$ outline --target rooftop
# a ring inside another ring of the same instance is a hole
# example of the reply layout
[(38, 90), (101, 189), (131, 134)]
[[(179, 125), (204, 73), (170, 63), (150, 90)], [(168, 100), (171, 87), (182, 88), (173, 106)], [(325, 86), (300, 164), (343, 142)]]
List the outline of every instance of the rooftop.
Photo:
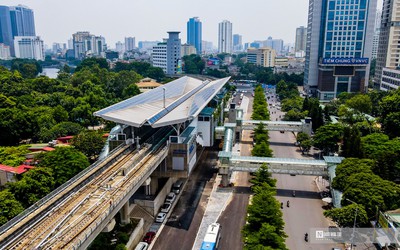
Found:
[(118, 103), (101, 110), (94, 113), (94, 115), (110, 121), (135, 127), (140, 127), (144, 125), (149, 125), (154, 128), (177, 124), (194, 119), (221, 89), (229, 79), (229, 77), (212, 81), (203, 81), (190, 77), (185, 76), (161, 86)]

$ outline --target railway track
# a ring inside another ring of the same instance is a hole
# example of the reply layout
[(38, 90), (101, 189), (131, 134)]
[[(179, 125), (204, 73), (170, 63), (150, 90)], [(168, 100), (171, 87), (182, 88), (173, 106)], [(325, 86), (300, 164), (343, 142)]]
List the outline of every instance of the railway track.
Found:
[[(128, 182), (134, 180), (136, 175), (143, 172), (147, 172), (140, 167), (151, 161), (151, 156), (161, 149), (156, 150), (152, 144), (145, 143), (139, 151), (131, 151), (128, 146), (120, 148), (114, 155), (117, 160), (113, 158), (107, 159), (97, 166), (89, 171), (70, 186), (53, 197), (45, 204), (18, 221), (11, 229), (6, 231), (0, 235), (0, 249), (65, 249), (69, 245), (97, 219), (105, 213), (111, 208), (116, 198), (121, 196), (121, 190), (125, 190)], [(170, 134), (165, 131), (158, 133), (164, 136), (163, 141)], [(155, 142), (153, 138), (147, 141)]]

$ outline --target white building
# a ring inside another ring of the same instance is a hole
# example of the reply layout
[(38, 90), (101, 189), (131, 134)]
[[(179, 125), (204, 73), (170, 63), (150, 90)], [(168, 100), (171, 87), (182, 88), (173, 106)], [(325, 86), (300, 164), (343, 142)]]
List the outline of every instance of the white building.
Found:
[(125, 51), (125, 44), (119, 41), (116, 43), (116, 51), (120, 53), (126, 52)]
[(220, 23), (219, 24), (218, 43), (218, 52), (221, 53), (232, 53), (233, 46), (232, 35), (232, 23), (229, 21), (225, 20)]
[(167, 70), (167, 39), (164, 39), (164, 42), (160, 43), (153, 47), (152, 52), (152, 64), (154, 67), (158, 67), (162, 69), (166, 74)]
[(15, 37), (14, 38), (14, 42), (15, 54), (16, 58), (22, 58), (40, 60), (44, 61), (45, 57), (43, 40), (39, 39), (41, 38), (37, 36), (17, 36)]
[(0, 43), (0, 59), (3, 60), (9, 60), (11, 57), (10, 50), (10, 46), (8, 46), (2, 43)]
[(152, 58), (153, 66), (157, 67), (162, 68), (165, 73), (170, 75), (174, 75), (178, 73), (180, 69), (181, 49), (181, 40), (179, 37), (179, 32), (172, 31), (168, 32), (169, 36), (163, 43), (159, 43), (158, 45), (153, 47)]
[(376, 17), (374, 34), (372, 48), (372, 53), (371, 57), (372, 59), (376, 59), (377, 57), (379, 41), (380, 32), (381, 18), (382, 13), (379, 9), (376, 14)]

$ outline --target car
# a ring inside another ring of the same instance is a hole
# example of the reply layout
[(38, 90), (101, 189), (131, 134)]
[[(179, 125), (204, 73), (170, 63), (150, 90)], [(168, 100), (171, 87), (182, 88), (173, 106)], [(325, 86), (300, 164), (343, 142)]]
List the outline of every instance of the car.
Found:
[(172, 203), (175, 201), (176, 195), (174, 192), (170, 192), (166, 197), (166, 198), (165, 202)]
[(145, 242), (138, 242), (140, 243), (136, 246), (135, 250), (147, 250), (148, 248), (148, 246), (149, 244)]
[(161, 223), (165, 220), (166, 216), (166, 213), (161, 212), (159, 213), (158, 214), (155, 220), (156, 222)]
[(161, 206), (161, 212), (168, 213), (170, 211), (172, 204), (167, 202), (165, 203)]
[(175, 182), (172, 187), (171, 191), (175, 193), (175, 194), (179, 194), (181, 191), (183, 185), (183, 181), (181, 180), (179, 180)]
[(143, 239), (143, 242), (145, 242), (149, 244), (151, 244), (151, 243), (155, 237), (156, 235), (156, 233), (151, 231), (150, 231), (146, 233)]

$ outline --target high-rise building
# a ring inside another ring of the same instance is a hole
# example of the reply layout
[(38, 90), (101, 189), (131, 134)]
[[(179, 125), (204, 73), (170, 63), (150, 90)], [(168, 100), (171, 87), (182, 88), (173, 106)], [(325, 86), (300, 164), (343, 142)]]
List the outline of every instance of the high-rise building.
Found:
[(236, 52), (238, 52), (243, 50), (242, 40), (242, 36), (238, 34), (234, 34), (233, 37), (233, 50)]
[(400, 75), (400, 70), (398, 70), (400, 65), (399, 58), (400, 50), (399, 46), (400, 42), (400, 38), (398, 34), (400, 33), (399, 18), (400, 20), (400, 3), (397, 1), (393, 1), (383, 0), (382, 16), (380, 28), (379, 42), (377, 54), (375, 73), (374, 84), (379, 85), (381, 90), (397, 89), (399, 86), (399, 80), (395, 81), (390, 78), (396, 78), (396, 76)]
[(213, 53), (214, 51), (213, 43), (209, 41), (202, 41), (202, 48), (204, 53), (206, 54)]
[(116, 43), (116, 51), (120, 53), (123, 53), (125, 50), (125, 44), (119, 41)]
[(308, 26), (304, 81), (304, 87), (308, 94), (316, 95), (320, 100), (329, 100), (335, 98), (342, 92), (364, 92), (368, 86), (369, 68), (369, 60), (371, 56), (373, 32), (376, 9), (376, 0), (364, 0), (348, 1), (328, 0), (324, 1), (320, 0), (309, 0)]
[(7, 46), (10, 46), (11, 51), (13, 47), (13, 41), (11, 25), (10, 11), (8, 6), (0, 6), (0, 43), (1, 43)]
[(88, 32), (84, 31), (86, 32), (78, 32), (72, 35), (73, 37), (73, 46), (75, 58), (80, 60), (86, 58), (84, 57), (89, 57), (93, 56), (98, 57), (105, 57), (106, 46), (105, 42), (105, 38), (101, 36), (97, 36), (93, 35)]
[(306, 50), (307, 32), (307, 28), (303, 26), (301, 26), (296, 29), (295, 46), (295, 52), (305, 51)]
[(273, 67), (275, 66), (275, 62), (276, 54), (275, 50), (269, 47), (265, 47), (259, 49), (255, 48), (251, 48), (247, 49), (247, 62), (249, 63), (253, 63), (259, 66), (268, 67)]
[(267, 40), (263, 42), (263, 47), (269, 47), (275, 50), (277, 54), (278, 55), (282, 55), (284, 50), (284, 43), (282, 39), (273, 39), (272, 37), (268, 37), (268, 39)]
[(381, 17), (382, 13), (379, 9), (376, 14), (376, 18), (375, 25), (373, 41), (372, 50), (372, 54), (371, 58), (374, 59), (378, 58), (377, 57), (379, 41), (380, 29), (381, 21)]
[(220, 23), (219, 24), (218, 43), (218, 52), (221, 53), (232, 53), (232, 49), (233, 45), (232, 40), (232, 23), (229, 21), (225, 20)]
[(160, 44), (160, 41), (139, 41), (138, 44), (138, 48), (143, 51), (152, 50), (152, 49), (155, 45), (156, 47), (159, 42)]
[(197, 54), (196, 48), (192, 45), (188, 44), (185, 44), (181, 45), (181, 57), (194, 54)]
[(125, 37), (125, 51), (131, 51), (135, 49), (136, 47), (135, 37)]
[(197, 54), (201, 54), (203, 53), (202, 44), (202, 24), (199, 18), (197, 17), (193, 17), (192, 19), (191, 17), (187, 23), (187, 44), (192, 45), (196, 48)]
[(154, 67), (158, 67), (163, 69), (164, 73), (171, 75), (174, 75), (178, 73), (178, 69), (181, 57), (181, 40), (179, 37), (179, 32), (168, 32), (169, 37), (162, 42), (153, 47), (152, 54), (152, 63)]
[(19, 5), (18, 6), (14, 6), (10, 7), (10, 13), (11, 23), (13, 38), (16, 36), (36, 36), (33, 10), (25, 6)]
[(45, 57), (43, 40), (39, 39), (41, 38), (37, 36), (15, 36), (14, 39), (15, 57), (20, 58), (24, 58), (31, 59), (40, 60), (44, 61)]

